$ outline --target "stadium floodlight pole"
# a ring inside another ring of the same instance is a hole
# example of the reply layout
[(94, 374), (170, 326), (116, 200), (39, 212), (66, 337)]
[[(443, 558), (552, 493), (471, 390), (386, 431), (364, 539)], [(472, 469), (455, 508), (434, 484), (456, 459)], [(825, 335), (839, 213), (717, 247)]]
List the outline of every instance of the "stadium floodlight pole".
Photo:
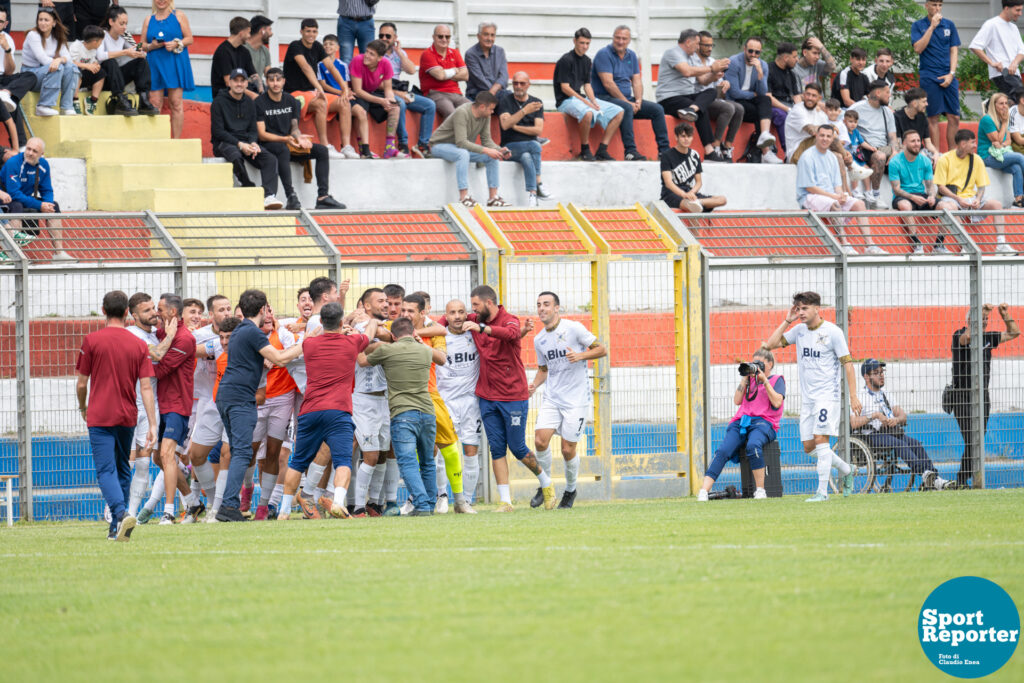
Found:
[(31, 405), (31, 397), (29, 315), (29, 279), (28, 260), (7, 230), (0, 229), (0, 248), (10, 257), (17, 258), (15, 274), (15, 306), (16, 388), (17, 394), (19, 507), (21, 519), (25, 521), (34, 521), (33, 492)]

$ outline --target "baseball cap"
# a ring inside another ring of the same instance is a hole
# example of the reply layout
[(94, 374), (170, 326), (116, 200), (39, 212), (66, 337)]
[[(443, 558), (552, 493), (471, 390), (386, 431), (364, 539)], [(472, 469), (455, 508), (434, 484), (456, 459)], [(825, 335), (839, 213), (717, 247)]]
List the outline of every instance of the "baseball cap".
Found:
[(864, 361), (861, 366), (860, 371), (862, 376), (866, 375), (878, 369), (887, 367), (885, 362), (881, 362), (873, 358)]
[(247, 79), (248, 75), (246, 71), (242, 68), (235, 68), (230, 72), (229, 76), (229, 80), (233, 80), (236, 78), (240, 78)]
[(264, 27), (272, 25), (274, 21), (265, 16), (257, 14), (250, 19), (251, 31), (253, 33), (257, 32)]

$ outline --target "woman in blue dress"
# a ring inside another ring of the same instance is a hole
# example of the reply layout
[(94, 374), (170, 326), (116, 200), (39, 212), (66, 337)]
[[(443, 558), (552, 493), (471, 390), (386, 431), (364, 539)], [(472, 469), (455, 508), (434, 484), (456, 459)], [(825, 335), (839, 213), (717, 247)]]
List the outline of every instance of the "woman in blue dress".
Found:
[(169, 101), (172, 138), (181, 138), (184, 120), (183, 91), (192, 91), (195, 86), (187, 47), (194, 42), (188, 19), (184, 12), (175, 10), (174, 0), (152, 0), (152, 14), (144, 22), (142, 28), (142, 50), (146, 52), (152, 80), (150, 95), (150, 103), (161, 110), (165, 93)]

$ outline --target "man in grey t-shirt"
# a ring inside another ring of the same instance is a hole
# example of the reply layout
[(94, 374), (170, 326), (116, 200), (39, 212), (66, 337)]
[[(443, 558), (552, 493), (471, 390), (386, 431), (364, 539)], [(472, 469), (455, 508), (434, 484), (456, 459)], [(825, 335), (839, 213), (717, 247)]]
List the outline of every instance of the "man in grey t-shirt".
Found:
[(836, 69), (836, 61), (818, 38), (810, 36), (801, 44), (801, 55), (794, 68), (794, 72), (803, 86), (814, 81), (822, 88), (824, 79)]
[(879, 199), (879, 190), (882, 176), (889, 161), (900, 149), (897, 137), (893, 112), (888, 106), (890, 99), (890, 91), (887, 81), (878, 80), (870, 84), (867, 99), (856, 102), (849, 110), (858, 112), (858, 129), (869, 148), (863, 148), (870, 153), (869, 163), (873, 171), (871, 179), (872, 187), (868, 197), (868, 203), (875, 209)]

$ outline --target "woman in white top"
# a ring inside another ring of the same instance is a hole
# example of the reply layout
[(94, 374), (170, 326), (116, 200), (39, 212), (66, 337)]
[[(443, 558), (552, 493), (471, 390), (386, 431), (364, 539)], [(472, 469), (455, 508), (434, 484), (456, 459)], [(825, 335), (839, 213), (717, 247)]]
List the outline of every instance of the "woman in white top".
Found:
[[(114, 113), (124, 115), (133, 115), (137, 113), (156, 116), (159, 112), (149, 101), (149, 92), (151, 85), (151, 76), (145, 53), (141, 51), (128, 30), (128, 14), (121, 6), (113, 5), (108, 10), (102, 27), (105, 31), (103, 42), (96, 53), (107, 76), (107, 84), (116, 101)], [(134, 83), (135, 89), (139, 96), (139, 106), (137, 111), (123, 93), (127, 83)]]
[(55, 108), (60, 95), (61, 115), (75, 115), (74, 104), (80, 73), (70, 58), (66, 29), (51, 7), (41, 7), (37, 13), (35, 27), (27, 32), (22, 51), (22, 71), (35, 74), (38, 80), (35, 90), (41, 93), (35, 114), (41, 117), (54, 116), (59, 113)]

